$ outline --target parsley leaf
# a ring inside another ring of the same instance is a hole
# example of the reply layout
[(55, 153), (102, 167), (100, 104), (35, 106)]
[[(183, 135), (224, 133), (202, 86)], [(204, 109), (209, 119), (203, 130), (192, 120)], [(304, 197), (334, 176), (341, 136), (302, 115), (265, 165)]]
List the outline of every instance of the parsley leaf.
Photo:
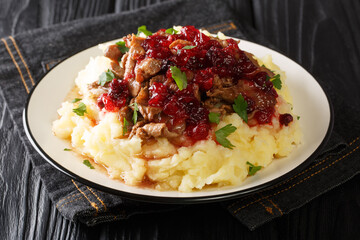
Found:
[(64, 147), (63, 151), (73, 151), (71, 149), (65, 148)]
[(216, 140), (218, 143), (227, 148), (232, 149), (235, 147), (226, 137), (228, 136), (236, 130), (236, 127), (232, 126), (232, 124), (229, 124), (220, 129), (215, 132)]
[(196, 47), (197, 46), (187, 45), (189, 46), (185, 46), (181, 49), (192, 49)]
[(138, 106), (136, 102), (135, 102), (132, 104), (128, 106), (134, 106), (133, 117), (132, 117), (134, 124), (136, 124), (138, 116), (137, 114), (138, 108)]
[(127, 120), (126, 119), (125, 117), (124, 120), (124, 121), (122, 129), (122, 134), (124, 137), (125, 133), (127, 133), (127, 128), (129, 124)]
[(152, 34), (152, 32), (148, 30), (147, 29), (145, 25), (141, 25), (143, 26), (138, 27), (138, 31), (137, 35), (138, 37), (141, 32), (145, 34), (147, 36), (151, 36)]
[(117, 44), (118, 48), (123, 54), (129, 51), (129, 50), (128, 46), (127, 48), (124, 41), (118, 41), (117, 43), (116, 41), (116, 46)]
[(112, 71), (108, 69), (107, 71), (102, 73), (99, 77), (99, 79), (98, 84), (102, 86), (104, 86), (107, 82), (111, 82), (115, 77), (115, 75), (111, 72)]
[(300, 118), (300, 116), (297, 116), (297, 120), (301, 119)]
[(78, 102), (82, 100), (81, 98), (76, 98), (72, 100), (72, 103), (74, 103)]
[(84, 160), (83, 163), (85, 165), (91, 169), (95, 169), (94, 168), (90, 162), (89, 160)]
[(251, 176), (252, 176), (263, 167), (261, 166), (256, 166), (247, 161), (246, 164), (250, 165), (249, 166), (248, 175)]
[(73, 109), (73, 112), (77, 114), (79, 116), (84, 116), (84, 113), (87, 113), (86, 105), (85, 104), (81, 102), (78, 106), (77, 108)]
[[(197, 46), (187, 45), (189, 46), (184, 46), (182, 49), (192, 49), (196, 47)], [(177, 54), (180, 54), (181, 50), (181, 49), (178, 49), (177, 52)]]
[(272, 78), (270, 80), (273, 84), (275, 88), (279, 89), (279, 91), (282, 87), (282, 83), (280, 77), (280, 75), (278, 74), (276, 75)]
[(247, 109), (248, 104), (247, 103), (241, 94), (239, 94), (237, 98), (234, 100), (234, 104), (232, 105), (234, 110), (246, 123), (248, 122)]
[(186, 88), (187, 86), (187, 80), (186, 73), (181, 71), (178, 67), (174, 66), (171, 66), (170, 68), (172, 75), (172, 77), (175, 81), (180, 91)]
[(210, 122), (218, 124), (220, 121), (220, 113), (218, 113), (210, 112), (208, 116), (209, 118), (209, 120)]
[(169, 34), (176, 34), (179, 32), (173, 28), (168, 28), (168, 30), (167, 28), (165, 32)]

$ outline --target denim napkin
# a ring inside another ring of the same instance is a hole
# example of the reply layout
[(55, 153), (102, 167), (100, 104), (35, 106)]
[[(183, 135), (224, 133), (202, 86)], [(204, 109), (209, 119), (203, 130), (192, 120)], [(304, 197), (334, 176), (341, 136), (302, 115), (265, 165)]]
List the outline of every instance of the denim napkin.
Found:
[[(149, 7), (125, 13), (75, 21), (36, 30), (1, 39), (0, 46), (0, 93), (6, 102), (11, 114), (12, 119), (18, 130), (19, 135), (29, 154), (33, 165), (45, 185), (51, 199), (63, 216), (74, 221), (79, 221), (91, 226), (99, 223), (125, 219), (135, 214), (142, 214), (174, 210), (184, 206), (178, 205), (170, 205), (138, 202), (103, 192), (80, 183), (61, 173), (40, 157), (30, 144), (23, 129), (22, 114), (28, 94), (45, 73), (62, 60), (80, 51), (99, 43), (118, 38), (132, 32), (136, 32), (139, 25), (146, 25), (151, 30), (170, 27), (174, 25), (193, 25), (204, 28), (212, 32), (221, 31), (230, 36), (246, 39), (274, 48), (251, 28), (242, 24), (237, 16), (221, 1), (212, 1), (208, 0), (192, 1), (174, 1), (153, 5)], [(334, 121), (339, 121), (343, 118), (348, 118), (346, 127), (335, 124), (335, 130), (329, 141), (317, 159), (309, 166), (295, 175), (272, 187), (247, 196), (219, 203), (244, 224), (251, 229), (300, 207), (312, 199), (349, 179), (359, 172), (360, 168), (359, 159), (359, 131), (360, 121), (348, 117), (353, 113), (350, 109), (341, 113)], [(340, 99), (341, 93), (326, 89), (334, 105), (336, 117), (341, 109)], [(327, 84), (319, 79), (321, 85)]]

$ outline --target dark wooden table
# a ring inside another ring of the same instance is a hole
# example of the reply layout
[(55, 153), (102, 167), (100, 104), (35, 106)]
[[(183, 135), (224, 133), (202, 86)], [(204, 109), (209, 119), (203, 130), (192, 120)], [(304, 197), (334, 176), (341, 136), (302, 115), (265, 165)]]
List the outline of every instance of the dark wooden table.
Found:
[[(64, 219), (51, 202), (38, 176), (33, 170), (30, 161), (23, 161), (26, 154), (16, 134), (16, 129), (13, 125), (6, 104), (0, 98), (0, 239), (124, 239), (241, 239), (245, 238), (258, 239), (360, 239), (360, 175), (313, 200), (291, 213), (266, 224), (251, 232), (217, 204), (189, 206), (184, 210), (158, 214), (135, 216), (128, 220), (90, 227)], [(329, 59), (329, 61), (343, 61), (350, 65), (354, 58), (360, 60), (360, 2), (356, 0), (349, 1), (323, 0), (294, 1), (288, 0), (246, 0), (240, 1), (230, 0), (229, 2), (238, 13), (243, 22), (250, 24), (281, 50), (302, 64), (306, 69), (315, 75), (313, 49), (323, 47), (334, 54), (323, 53), (327, 56), (348, 56), (343, 59)], [(131, 1), (127, 0), (106, 0), (102, 1), (72, 0), (57, 1), (43, 0), (0, 0), (0, 37), (15, 34), (19, 32), (76, 19), (129, 10), (160, 1), (148, 0)], [(353, 66), (354, 76), (359, 76), (360, 66)], [(14, 145), (19, 146), (18, 152), (9, 152), (8, 149)], [(325, 29), (327, 36), (318, 36), (319, 29)], [(359, 94), (360, 89), (350, 89), (348, 94)], [(341, 44), (343, 50), (336, 49)], [(353, 80), (360, 82), (359, 77)]]

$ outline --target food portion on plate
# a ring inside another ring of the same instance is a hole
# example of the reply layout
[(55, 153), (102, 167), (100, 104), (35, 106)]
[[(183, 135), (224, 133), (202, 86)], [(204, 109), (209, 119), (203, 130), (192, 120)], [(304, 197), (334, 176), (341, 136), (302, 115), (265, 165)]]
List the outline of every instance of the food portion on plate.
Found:
[(99, 45), (104, 51), (104, 56), (93, 57), (85, 68), (81, 70), (75, 80), (76, 85), (73, 96), (63, 103), (58, 112), (61, 117), (53, 122), (53, 133), (60, 138), (69, 139), (73, 150), (83, 154), (87, 166), (98, 165), (104, 167), (111, 178), (122, 180), (126, 185), (145, 186), (162, 191), (173, 190), (187, 192), (212, 187), (239, 185), (246, 177), (254, 175), (274, 159), (288, 156), (301, 141), (302, 136), (298, 122), (298, 117), (292, 113), (292, 101), (285, 83), (285, 74), (272, 61), (271, 56), (266, 56), (261, 59), (239, 48), (238, 41), (227, 37), (220, 33), (216, 36), (190, 26), (161, 29), (154, 33), (141, 26), (136, 34), (130, 34), (115, 43)]

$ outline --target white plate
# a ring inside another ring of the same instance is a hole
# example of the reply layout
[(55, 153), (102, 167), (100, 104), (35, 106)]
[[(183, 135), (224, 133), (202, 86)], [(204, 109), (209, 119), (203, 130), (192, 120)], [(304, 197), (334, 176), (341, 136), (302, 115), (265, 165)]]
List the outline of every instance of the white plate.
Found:
[(208, 190), (186, 193), (171, 191), (163, 192), (124, 185), (121, 181), (111, 179), (104, 173), (90, 169), (83, 164), (81, 159), (72, 152), (62, 150), (69, 147), (69, 143), (54, 136), (51, 129), (53, 121), (57, 119), (57, 110), (69, 92), (74, 86), (74, 81), (79, 71), (83, 69), (89, 61), (90, 57), (94, 57), (102, 54), (97, 45), (76, 54), (62, 62), (55, 67), (43, 77), (30, 94), (23, 117), (26, 134), (34, 147), (40, 154), (45, 159), (55, 167), (73, 178), (97, 189), (140, 200), (171, 203), (178, 202), (185, 203), (211, 201), (247, 194), (272, 185), (294, 174), (306, 166), (316, 155), (329, 137), (332, 127), (332, 108), (323, 90), (314, 78), (298, 64), (281, 54), (263, 46), (241, 39), (240, 48), (260, 57), (270, 54), (277, 65), (286, 72), (287, 78), (286, 82), (293, 98), (294, 112), (301, 117), (300, 124), (304, 135), (303, 143), (299, 146), (287, 157), (274, 161), (267, 167), (252, 177), (247, 178), (240, 186), (219, 188), (215, 190)]

